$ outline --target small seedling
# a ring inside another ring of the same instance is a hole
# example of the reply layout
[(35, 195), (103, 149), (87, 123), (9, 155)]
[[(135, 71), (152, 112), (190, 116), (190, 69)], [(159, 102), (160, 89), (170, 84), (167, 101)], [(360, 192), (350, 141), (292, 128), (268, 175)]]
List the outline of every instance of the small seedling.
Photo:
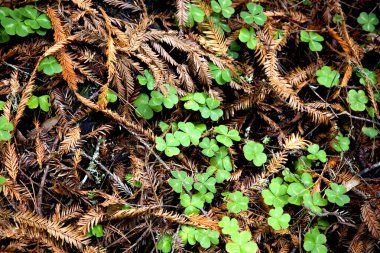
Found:
[(172, 248), (172, 244), (173, 238), (171, 235), (167, 234), (165, 234), (158, 240), (156, 248), (164, 253), (168, 253), (171, 252)]
[(235, 41), (232, 41), (230, 45), (227, 53), (233, 58), (236, 59), (239, 57), (239, 52), (241, 49), (240, 45)]
[(228, 216), (224, 216), (220, 222), (218, 224), (221, 229), (222, 227), (222, 233), (224, 234), (231, 235), (238, 232), (239, 228), (239, 226), (238, 221), (234, 218), (230, 219)]
[(375, 31), (375, 27), (379, 22), (378, 18), (377, 17), (374, 13), (369, 13), (369, 14), (365, 12), (361, 12), (358, 18), (357, 17), (357, 22), (362, 25), (362, 29), (365, 31), (369, 32), (373, 32)]
[(267, 160), (267, 155), (263, 152), (264, 148), (265, 147), (261, 144), (253, 141), (250, 141), (244, 145), (243, 150), (245, 158), (249, 161), (253, 161), (254, 165), (258, 167), (262, 166)]
[(261, 26), (266, 22), (267, 18), (267, 16), (263, 13), (263, 9), (261, 5), (254, 4), (252, 3), (248, 3), (247, 6), (247, 10), (248, 8), (249, 12), (242, 11), (240, 14), (240, 15), (246, 23), (251, 24), (254, 22), (258, 25)]
[(178, 193), (182, 193), (184, 187), (187, 191), (190, 191), (192, 188), (194, 182), (192, 177), (189, 177), (186, 172), (182, 171), (172, 171), (171, 173), (174, 178), (170, 178), (168, 181), (169, 185), (173, 188), (174, 191)]
[(307, 158), (314, 161), (316, 160), (320, 160), (321, 162), (325, 162), (327, 161), (326, 152), (324, 150), (320, 150), (320, 149), (319, 145), (315, 144), (313, 144), (308, 147), (309, 156), (308, 154), (307, 157)]
[(348, 137), (344, 137), (341, 133), (339, 133), (332, 142), (331, 145), (334, 150), (338, 152), (344, 152), (349, 150), (350, 140)]
[(50, 100), (50, 96), (48, 95), (44, 95), (39, 97), (32, 95), (34, 96), (31, 96), (27, 103), (28, 108), (30, 109), (34, 109), (38, 108), (38, 105), (44, 112), (48, 112), (50, 108), (51, 105)]
[(257, 244), (255, 242), (251, 241), (251, 234), (247, 231), (243, 231), (239, 233), (232, 233), (231, 238), (232, 242), (228, 242), (226, 245), (226, 251), (229, 253), (252, 253), (257, 252), (258, 248)]
[(362, 130), (363, 133), (371, 139), (376, 138), (374, 137), (378, 136), (379, 132), (376, 128), (370, 127), (363, 127)]
[(363, 68), (361, 71), (357, 71), (356, 74), (360, 79), (359, 80), (360, 84), (365, 85), (366, 85), (365, 77), (366, 77), (371, 85), (376, 85), (377, 81), (377, 76), (375, 72), (373, 71), (368, 70), (367, 68)]
[(228, 130), (228, 127), (224, 125), (220, 125), (216, 127), (215, 126), (214, 131), (219, 134), (216, 136), (216, 140), (221, 143), (227, 147), (231, 147), (233, 145), (233, 141), (240, 141), (241, 139), (238, 131), (234, 129), (230, 130)]
[(239, 40), (244, 43), (246, 43), (247, 47), (248, 48), (252, 50), (256, 48), (257, 42), (256, 34), (254, 29), (251, 26), (248, 31), (248, 29), (244, 27), (245, 28), (240, 29), (239, 36)]
[(235, 11), (235, 10), (232, 6), (231, 8), (232, 2), (231, 0), (212, 0), (211, 3), (212, 10), (217, 13), (223, 12), (222, 13), (225, 18), (230, 18)]
[(143, 93), (141, 93), (136, 99), (133, 104), (135, 105), (136, 111), (137, 116), (142, 117), (147, 120), (152, 118), (154, 114), (154, 112), (158, 112), (162, 110), (162, 106), (161, 105), (157, 106), (154, 106), (149, 103), (149, 97), (147, 94)]
[(9, 122), (5, 116), (1, 116), (0, 119), (0, 141), (8, 141), (12, 137), (10, 133), (10, 131), (13, 131), (14, 129), (14, 128), (13, 124)]
[(325, 235), (320, 233), (318, 229), (319, 228), (314, 228), (305, 234), (303, 247), (306, 251), (310, 251), (312, 253), (327, 253), (327, 247), (323, 244), (325, 244), (327, 240)]
[(234, 213), (238, 213), (241, 211), (248, 210), (248, 204), (249, 200), (248, 197), (243, 196), (243, 195), (240, 191), (236, 191), (234, 192), (229, 194), (228, 197), (227, 207), (230, 212)]
[(310, 50), (314, 52), (321, 51), (323, 47), (321, 43), (320, 42), (324, 41), (324, 38), (322, 36), (315, 32), (311, 32), (301, 31), (301, 41), (304, 42), (309, 43), (309, 46)]
[(350, 108), (354, 111), (364, 111), (366, 108), (366, 103), (368, 102), (368, 98), (364, 91), (362, 90), (357, 91), (355, 90), (349, 90), (348, 95), (348, 101), (350, 105)]
[(334, 86), (338, 86), (340, 74), (336, 71), (331, 69), (331, 67), (327, 66), (323, 66), (322, 68), (316, 71), (316, 74), (318, 83), (328, 88), (330, 88)]
[(338, 25), (342, 24), (343, 20), (343, 17), (341, 15), (335, 14), (333, 17), (333, 23), (337, 25)]
[(282, 208), (280, 207), (276, 207), (275, 209), (271, 209), (269, 212), (270, 217), (268, 219), (268, 223), (272, 228), (276, 230), (285, 229), (289, 227), (289, 222), (291, 219), (290, 215), (288, 213), (284, 213)]
[(335, 183), (333, 183), (330, 185), (330, 189), (326, 189), (325, 192), (329, 202), (334, 203), (335, 203), (339, 206), (343, 206), (348, 203), (350, 202), (350, 197), (344, 194), (348, 191), (344, 185), (339, 185)]
[(51, 56), (48, 56), (41, 60), (41, 61), (37, 69), (38, 71), (42, 71), (47, 75), (52, 75), (57, 74), (62, 72), (62, 67), (55, 57)]
[(140, 85), (146, 85), (148, 89), (149, 90), (153, 90), (154, 88), (155, 81), (154, 77), (150, 71), (148, 70), (144, 70), (144, 75), (139, 75), (138, 74), (137, 79)]

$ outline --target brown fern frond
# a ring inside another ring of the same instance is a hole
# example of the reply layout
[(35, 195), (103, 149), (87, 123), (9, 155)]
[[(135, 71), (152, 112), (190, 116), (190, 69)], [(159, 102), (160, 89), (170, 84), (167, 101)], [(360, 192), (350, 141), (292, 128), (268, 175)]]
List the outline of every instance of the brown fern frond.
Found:
[(62, 52), (58, 55), (58, 59), (62, 67), (62, 75), (64, 79), (65, 79), (69, 86), (71, 90), (77, 90), (77, 77), (74, 69), (75, 63), (72, 59), (69, 54), (64, 51), (66, 50), (62, 50)]
[(228, 47), (227, 42), (224, 36), (223, 31), (219, 28), (210, 20), (209, 19), (208, 23), (202, 23), (202, 24), (201, 28), (204, 35), (205, 33), (205, 37), (200, 37), (199, 40), (200, 44), (204, 46), (207, 49), (212, 52), (214, 52), (219, 55), (223, 55), (227, 53)]
[(58, 152), (61, 154), (65, 154), (67, 153), (77, 145), (81, 137), (80, 134), (81, 131), (79, 126), (69, 129), (69, 130), (65, 136), (59, 147)]
[(12, 142), (10, 141), (8, 141), (6, 147), (4, 163), (6, 169), (9, 175), (13, 180), (14, 181), (16, 181), (17, 176), (19, 169), (19, 158), (17, 154), (15, 145), (10, 143)]
[(65, 32), (60, 19), (58, 16), (57, 12), (53, 9), (49, 7), (47, 9), (47, 15), (48, 15), (50, 19), (52, 24), (52, 28), (54, 32), (54, 38), (55, 42), (58, 42), (66, 38), (67, 36), (67, 34)]
[(89, 209), (91, 210), (84, 214), (83, 214), (81, 218), (79, 220), (77, 224), (77, 226), (79, 226), (83, 234), (85, 234), (94, 226), (99, 223), (103, 221), (105, 217), (105, 214), (101, 211), (94, 209)]
[(104, 2), (112, 6), (125, 10), (140, 11), (141, 9), (141, 8), (132, 4), (118, 0), (101, 0)]
[(73, 3), (77, 5), (80, 9), (88, 11), (92, 11), (93, 9), (91, 7), (93, 4), (91, 0), (72, 0)]
[(160, 206), (144, 206), (142, 207), (129, 209), (127, 210), (121, 210), (117, 211), (111, 215), (108, 219), (111, 220), (116, 220), (125, 218), (130, 217), (134, 217), (140, 215), (147, 214), (151, 212), (153, 210), (160, 208)]
[(188, 6), (190, 2), (189, 0), (176, 0), (176, 4), (177, 10), (176, 14), (178, 21), (178, 25), (182, 28), (185, 26), (188, 19), (188, 16), (187, 12), (188, 10)]
[(375, 202), (369, 203), (371, 202), (366, 202), (361, 208), (361, 215), (362, 219), (375, 239), (380, 240), (380, 210)]
[(40, 136), (39, 129), (40, 131), (39, 122), (37, 121), (38, 120), (34, 121), (35, 128), (37, 132), (36, 141), (35, 139), (36, 151), (37, 161), (39, 165), (40, 168), (42, 168), (42, 164), (45, 159), (45, 154), (44, 156), (45, 151), (44, 144), (41, 139)]

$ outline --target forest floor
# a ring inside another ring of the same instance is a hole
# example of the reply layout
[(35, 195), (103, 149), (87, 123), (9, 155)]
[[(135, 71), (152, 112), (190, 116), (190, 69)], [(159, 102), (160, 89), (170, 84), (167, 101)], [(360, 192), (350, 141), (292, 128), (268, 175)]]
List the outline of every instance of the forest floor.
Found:
[(176, 0), (171, 1), (145, 0), (25, 0), (0, 2), (0, 252), (219, 252), (240, 253), (263, 252), (380, 252), (380, 33), (378, 1), (298, 0)]

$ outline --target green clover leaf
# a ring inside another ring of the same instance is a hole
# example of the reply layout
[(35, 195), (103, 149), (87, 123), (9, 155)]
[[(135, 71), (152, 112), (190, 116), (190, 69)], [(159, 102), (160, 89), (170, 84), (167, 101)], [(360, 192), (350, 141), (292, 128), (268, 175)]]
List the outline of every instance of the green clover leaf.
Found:
[(367, 68), (363, 68), (362, 71), (357, 71), (356, 74), (360, 79), (359, 78), (359, 83), (363, 85), (366, 85), (365, 77), (366, 77), (371, 85), (376, 85), (377, 81), (377, 76), (375, 72), (373, 71), (368, 70)]
[(209, 66), (210, 71), (213, 78), (219, 85), (223, 85), (231, 81), (232, 80), (231, 73), (229, 69), (221, 69), (216, 65), (212, 63), (210, 63)]
[(219, 14), (215, 14), (215, 13), (213, 14), (209, 17), (212, 22), (214, 23), (218, 30), (219, 29), (224, 35), (224, 32), (231, 32), (231, 29), (228, 24), (222, 22)]
[(117, 100), (117, 95), (114, 91), (110, 90), (108, 90), (106, 98), (107, 102), (111, 103), (115, 103)]
[(181, 194), (180, 198), (180, 202), (183, 207), (185, 207), (184, 213), (187, 215), (192, 214), (197, 214), (199, 213), (199, 209), (202, 209), (204, 205), (204, 199), (202, 199), (201, 195), (194, 194), (191, 198), (188, 194)]
[(230, 130), (228, 130), (228, 127), (224, 125), (220, 125), (216, 127), (215, 126), (214, 131), (219, 134), (216, 136), (216, 140), (221, 143), (227, 147), (231, 147), (233, 145), (233, 141), (240, 141), (241, 139), (238, 131), (234, 129)]
[(301, 206), (301, 204), (303, 200), (303, 195), (308, 194), (310, 194), (310, 192), (302, 183), (298, 182), (294, 182), (289, 185), (287, 189), (287, 194), (289, 194), (289, 200), (288, 198), (289, 203), (299, 206)]
[(218, 170), (222, 170), (224, 169), (228, 171), (232, 171), (232, 162), (228, 152), (228, 149), (225, 147), (221, 147), (216, 153), (214, 157), (212, 157), (210, 161), (210, 165), (215, 166)]
[(56, 58), (52, 56), (49, 56), (42, 59), (37, 69), (38, 71), (42, 71), (47, 75), (52, 75), (57, 74), (62, 72), (62, 67), (59, 63)]
[(373, 32), (375, 30), (375, 26), (379, 23), (379, 21), (377, 17), (374, 13), (369, 13), (369, 14), (365, 12), (361, 12), (358, 18), (357, 17), (357, 22), (362, 25), (362, 29), (365, 31), (369, 32)]
[(332, 142), (331, 145), (334, 150), (338, 152), (342, 152), (347, 151), (349, 150), (350, 140), (348, 137), (345, 137), (341, 134), (343, 133), (339, 133)]
[(249, 12), (242, 11), (240, 14), (240, 15), (246, 23), (251, 24), (254, 22), (258, 25), (261, 26), (266, 22), (267, 18), (267, 16), (263, 13), (263, 9), (261, 5), (254, 4), (252, 3), (248, 3), (247, 6)]
[(10, 139), (11, 139), (12, 135), (11, 137), (10, 130), (11, 132), (14, 128), (13, 124), (9, 122), (5, 116), (1, 116), (0, 119), (0, 141), (6, 141)]
[(186, 172), (182, 171), (171, 171), (171, 173), (174, 178), (170, 178), (168, 181), (169, 184), (175, 192), (180, 193), (183, 191), (183, 187), (184, 188), (189, 191), (192, 189), (193, 182), (194, 182), (192, 177), (189, 177)]
[(223, 115), (223, 111), (221, 109), (217, 108), (220, 104), (221, 103), (217, 100), (212, 98), (207, 98), (206, 101), (206, 106), (200, 106), (199, 109), (200, 113), (201, 111), (201, 116), (204, 118), (211, 118), (212, 121), (216, 121)]
[(379, 133), (380, 132), (376, 129), (372, 127), (362, 127), (362, 132), (366, 135), (371, 139), (375, 138)]
[(234, 192), (229, 194), (228, 196), (228, 200), (227, 207), (230, 212), (234, 213), (238, 213), (243, 210), (247, 210), (248, 208), (248, 204), (249, 200), (248, 197), (243, 196), (243, 195), (240, 191), (236, 191)]
[(200, 244), (203, 248), (207, 249), (212, 245), (210, 244), (218, 245), (219, 243), (219, 232), (211, 230), (212, 229), (197, 229), (196, 231), (195, 238)]
[(287, 184), (283, 184), (283, 182), (282, 178), (277, 177), (279, 178), (274, 178), (269, 185), (269, 189), (264, 189), (262, 192), (262, 197), (264, 198), (264, 202), (268, 205), (272, 205), (275, 207), (283, 207), (288, 203), (288, 199), (289, 197), (287, 194), (287, 188), (288, 190)]
[(184, 108), (188, 110), (198, 111), (200, 107), (201, 104), (201, 106), (205, 105), (207, 96), (205, 93), (201, 93), (197, 92), (198, 93), (189, 93), (185, 96), (180, 99), (182, 101), (188, 101), (184, 104)]
[(234, 8), (231, 7), (232, 3), (232, 1), (230, 0), (212, 0), (211, 3), (212, 10), (217, 13), (223, 12), (222, 13), (225, 18), (230, 18), (234, 12), (235, 11)]
[(161, 111), (157, 109), (162, 109), (162, 106), (161, 108), (157, 107), (154, 107), (152, 108), (149, 103), (149, 97), (147, 94), (143, 93), (141, 93), (136, 99), (133, 103), (136, 109), (136, 113), (138, 117), (142, 117), (147, 120), (152, 118), (154, 114), (153, 109), (159, 111)]
[(164, 253), (167, 253), (171, 252), (172, 248), (172, 243), (173, 239), (171, 235), (167, 234), (165, 234), (158, 240), (156, 248)]
[(216, 193), (216, 187), (215, 189), (216, 180), (214, 177), (210, 177), (210, 174), (206, 173), (201, 173), (203, 174), (197, 174), (195, 177), (197, 181), (196, 182), (194, 185), (194, 188), (200, 192), (202, 194), (206, 194), (207, 191), (209, 191), (212, 193)]
[(275, 209), (271, 209), (269, 212), (270, 217), (268, 219), (268, 223), (272, 228), (276, 230), (285, 229), (289, 227), (289, 222), (291, 219), (290, 215), (288, 213), (284, 213), (282, 208), (280, 207), (276, 207)]
[(257, 44), (257, 39), (255, 31), (251, 26), (249, 29), (248, 31), (248, 29), (244, 27), (245, 28), (241, 28), (239, 34), (239, 40), (244, 43), (246, 43), (248, 48), (252, 50), (255, 49), (255, 48)]
[(89, 233), (91, 236), (95, 236), (95, 237), (99, 238), (104, 236), (103, 226), (100, 224), (94, 226), (90, 229)]
[(320, 42), (324, 40), (324, 39), (322, 36), (315, 32), (311, 32), (301, 31), (301, 41), (304, 42), (309, 43), (309, 47), (311, 51), (315, 52), (317, 51), (321, 51), (323, 47), (321, 43), (318, 42)]
[(231, 235), (238, 232), (239, 228), (238, 221), (234, 218), (230, 219), (228, 216), (224, 216), (220, 222), (218, 224), (220, 228), (222, 228), (223, 235), (224, 234)]
[(179, 148), (176, 148), (180, 145), (180, 141), (179, 141), (175, 138), (173, 134), (169, 133), (165, 135), (165, 140), (161, 137), (156, 137), (155, 141), (156, 143), (156, 149), (160, 151), (165, 151), (165, 155), (166, 155), (169, 157), (171, 157), (179, 154), (180, 152)]
[(188, 243), (191, 245), (195, 245), (196, 243), (195, 235), (197, 232), (196, 228), (189, 226), (183, 225), (182, 224), (181, 229), (178, 234), (178, 235), (182, 240), (185, 245)]
[[(173, 87), (168, 84), (164, 83), (166, 84), (163, 84), (166, 89), (167, 89), (167, 93), (168, 93), (167, 97), (163, 96), (163, 100), (162, 101), (165, 108), (170, 109), (172, 108), (178, 103), (179, 99), (178, 100), (177, 92), (176, 88)], [(153, 90), (152, 92), (154, 92)]]
[(205, 12), (199, 7), (195, 5), (191, 4), (189, 4), (188, 13), (188, 20), (186, 24), (190, 28), (194, 26), (194, 21), (198, 22), (199, 23), (203, 22), (203, 21), (205, 17)]
[(253, 141), (249, 141), (244, 145), (243, 150), (245, 158), (249, 161), (253, 161), (254, 165), (258, 167), (262, 166), (267, 160), (267, 155), (263, 152), (264, 148), (264, 146), (260, 143), (258, 143)]
[(338, 86), (340, 74), (336, 71), (331, 69), (331, 67), (327, 66), (323, 66), (323, 67), (316, 71), (316, 74), (318, 83), (328, 88), (330, 88), (333, 86)]
[(350, 108), (354, 111), (364, 111), (366, 107), (366, 103), (368, 102), (368, 98), (364, 91), (362, 90), (357, 91), (353, 90), (349, 90), (348, 95), (348, 101), (350, 105)]
[(43, 95), (38, 98), (40, 108), (45, 112), (48, 112), (50, 108), (51, 105), (50, 100), (50, 96), (48, 95)]
[(226, 251), (229, 253), (253, 253), (257, 252), (258, 248), (257, 244), (255, 242), (251, 241), (251, 234), (247, 231), (243, 231), (239, 233), (232, 233), (231, 238), (232, 242), (228, 242), (226, 245)]
[(138, 74), (137, 79), (140, 85), (146, 85), (148, 89), (149, 90), (153, 90), (154, 88), (155, 81), (154, 77), (150, 71), (148, 70), (144, 70), (144, 75), (139, 75)]
[[(327, 200), (322, 197), (320, 193), (321, 192), (314, 192), (312, 196), (310, 193), (308, 193), (303, 195), (303, 204), (313, 212), (319, 214), (323, 212), (320, 206), (325, 206), (328, 204)], [(312, 215), (314, 215), (313, 213)]]
[(216, 151), (217, 152), (219, 149), (219, 145), (218, 147), (217, 142), (215, 139), (211, 139), (211, 140), (207, 137), (206, 137), (201, 140), (203, 141), (199, 143), (199, 147), (202, 148), (202, 154), (203, 154), (208, 157), (213, 157)]
[(0, 43), (5, 43), (9, 41), (10, 40), (10, 36), (8, 34), (5, 30), (6, 29), (0, 28)]
[(1, 24), (4, 28), (7, 34), (10, 35), (16, 35), (16, 34), (21, 37), (26, 37), (29, 33), (33, 33), (33, 30), (28, 26), (20, 19), (15, 19), (10, 17), (6, 17), (2, 19), (1, 20)]
[(325, 235), (320, 233), (318, 229), (319, 228), (314, 228), (305, 234), (303, 247), (306, 251), (310, 251), (312, 253), (326, 253), (328, 252), (327, 247), (323, 244), (325, 244), (327, 240)]
[[(198, 145), (199, 143), (199, 139), (201, 138), (202, 132), (201, 132), (197, 129), (193, 123), (189, 122), (185, 123), (186, 122), (179, 122), (178, 125), (179, 129), (181, 129), (185, 135), (186, 135), (193, 145)], [(185, 144), (184, 146), (186, 146)], [(181, 143), (182, 145), (182, 142)]]
[(326, 152), (324, 150), (320, 150), (320, 148), (318, 144), (311, 144), (313, 145), (309, 145), (308, 149), (309, 155), (307, 155), (307, 158), (311, 160), (320, 160), (322, 162), (326, 162), (327, 160), (326, 156)]
[(339, 185), (335, 183), (333, 183), (330, 185), (330, 189), (326, 189), (325, 192), (329, 202), (334, 203), (335, 203), (339, 206), (343, 206), (348, 203), (350, 202), (350, 197), (344, 194), (348, 191), (344, 185)]
[(239, 52), (241, 49), (240, 45), (235, 41), (232, 41), (230, 45), (227, 53), (233, 58), (236, 59), (239, 57)]

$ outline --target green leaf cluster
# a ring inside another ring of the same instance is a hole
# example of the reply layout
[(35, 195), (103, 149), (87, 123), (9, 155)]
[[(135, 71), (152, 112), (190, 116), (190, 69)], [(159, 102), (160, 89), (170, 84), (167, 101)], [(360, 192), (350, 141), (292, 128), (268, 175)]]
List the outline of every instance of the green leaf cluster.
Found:
[(248, 210), (248, 204), (249, 200), (248, 197), (243, 196), (242, 192), (238, 191), (236, 191), (228, 194), (228, 198), (227, 207), (230, 212), (234, 213), (238, 213), (242, 211)]
[(327, 248), (324, 244), (328, 241), (327, 240), (325, 235), (320, 233), (318, 229), (319, 228), (313, 228), (305, 234), (304, 239), (303, 248), (307, 251), (311, 252), (312, 253), (326, 253), (328, 252)]
[(182, 240), (184, 244), (194, 245), (198, 242), (203, 248), (208, 249), (211, 245), (212, 244), (216, 245), (219, 244), (219, 232), (208, 229), (197, 228), (190, 226), (182, 225), (180, 230), (178, 234), (179, 236)]
[(239, 36), (238, 36), (240, 41), (244, 43), (246, 43), (247, 47), (248, 48), (252, 50), (256, 48), (257, 43), (257, 39), (255, 31), (253, 27), (251, 27), (248, 29), (244, 27), (240, 29)]
[(326, 195), (330, 203), (335, 203), (339, 206), (343, 206), (348, 203), (350, 202), (350, 197), (344, 194), (348, 191), (344, 185), (339, 185), (335, 183), (330, 184), (330, 188), (325, 190)]
[(212, 0), (211, 3), (212, 10), (217, 13), (222, 13), (222, 15), (226, 18), (230, 18), (235, 11), (235, 10), (232, 6), (231, 8), (232, 2), (231, 0)]
[(252, 3), (248, 3), (247, 6), (247, 8), (249, 12), (243, 11), (240, 14), (240, 15), (246, 23), (251, 24), (254, 22), (256, 24), (260, 26), (264, 25), (267, 19), (267, 16), (263, 13), (263, 9), (261, 5), (256, 4)]
[(104, 232), (103, 227), (101, 224), (96, 224), (98, 225), (93, 226), (90, 230), (88, 234), (90, 236), (94, 236), (98, 238), (100, 238), (104, 236)]
[(291, 219), (290, 215), (288, 213), (284, 213), (282, 208), (281, 207), (277, 207), (275, 208), (270, 210), (269, 213), (270, 217), (268, 219), (268, 223), (272, 228), (276, 230), (285, 229), (289, 227), (289, 223)]
[(330, 88), (334, 86), (338, 86), (340, 74), (336, 71), (331, 69), (331, 67), (327, 66), (323, 66), (323, 67), (316, 71), (317, 81), (320, 84), (328, 88)]
[(33, 5), (28, 5), (12, 10), (6, 7), (0, 7), (0, 43), (4, 43), (10, 41), (10, 36), (17, 35), (21, 37), (25, 37), (31, 34), (37, 33), (39, 35), (43, 36), (46, 34), (46, 30), (52, 28), (50, 19), (47, 15), (38, 11)]
[(33, 95), (32, 95), (28, 101), (26, 105), (27, 105), (29, 109), (34, 109), (38, 108), (38, 105), (44, 112), (48, 112), (50, 108), (51, 104), (50, 101), (50, 96), (48, 95), (43, 95), (38, 97)]
[(253, 141), (249, 141), (244, 145), (243, 150), (245, 158), (249, 161), (253, 161), (254, 165), (258, 167), (262, 166), (267, 160), (267, 155), (263, 152), (264, 150), (264, 146), (260, 143), (258, 143)]
[(165, 235), (161, 236), (157, 243), (157, 244), (156, 248), (164, 253), (170, 253), (172, 249), (172, 244), (173, 238), (172, 236), (168, 234), (163, 234)]
[(147, 86), (148, 90), (152, 90), (151, 91), (154, 89), (155, 81), (154, 77), (150, 71), (148, 70), (144, 70), (144, 75), (139, 75), (138, 74), (137, 79), (140, 85)]
[(321, 51), (323, 48), (322, 44), (320, 42), (324, 41), (324, 39), (322, 36), (315, 32), (311, 32), (301, 31), (301, 41), (304, 42), (308, 43), (309, 45), (310, 50), (314, 52)]
[(62, 72), (62, 67), (55, 57), (51, 56), (46, 56), (48, 57), (43, 58), (40, 63), (37, 69), (38, 71), (42, 71), (47, 75), (52, 75), (57, 74)]
[(320, 150), (320, 148), (318, 144), (311, 144), (313, 145), (309, 145), (308, 149), (309, 155), (307, 155), (307, 158), (313, 161), (318, 160), (322, 162), (326, 162), (327, 161), (326, 152), (324, 150)]
[(349, 150), (350, 140), (348, 137), (345, 137), (341, 134), (343, 133), (339, 133), (331, 143), (331, 146), (335, 151), (340, 152), (344, 152)]
[(0, 141), (6, 141), (10, 139), (11, 139), (12, 135), (11, 137), (10, 131), (13, 131), (14, 127), (12, 123), (9, 122), (5, 116), (1, 116), (0, 119)]
[(206, 118), (205, 119), (209, 118), (213, 121), (217, 121), (223, 114), (223, 112), (219, 107), (221, 102), (216, 99), (207, 96), (207, 94), (205, 93), (195, 92), (197, 93), (189, 93), (183, 97), (182, 96), (181, 101), (186, 101), (184, 105), (184, 108), (188, 110), (199, 111), (200, 111), (202, 118)]
[(357, 77), (359, 77), (359, 83), (363, 85), (366, 85), (366, 81), (365, 78), (367, 78), (370, 84), (374, 86), (376, 85), (377, 81), (377, 76), (375, 72), (370, 70), (366, 68), (361, 69), (363, 70), (358, 69), (358, 71), (356, 73)]
[(375, 138), (379, 133), (379, 132), (376, 128), (372, 127), (363, 127), (362, 130), (363, 133), (371, 139)]
[(231, 73), (229, 69), (222, 69), (213, 63), (209, 63), (209, 68), (211, 72), (212, 77), (219, 85), (223, 85), (231, 81), (232, 80)]
[(366, 108), (366, 104), (369, 100), (367, 96), (363, 90), (361, 90), (357, 91), (352, 89), (348, 91), (348, 96), (347, 98), (350, 105), (350, 108), (354, 111), (364, 111)]
[(239, 137), (239, 132), (235, 129), (229, 130), (227, 126), (223, 125), (220, 125), (216, 127), (215, 126), (214, 130), (218, 135), (216, 136), (216, 140), (222, 144), (227, 147), (231, 147), (233, 145), (233, 141), (240, 141), (241, 139), (240, 135)]
[(203, 21), (205, 17), (205, 13), (202, 8), (201, 8), (198, 6), (193, 4), (189, 4), (188, 7), (188, 19), (186, 25), (191, 28), (192, 27), (195, 25), (195, 22), (199, 23), (203, 22)]
[(365, 31), (370, 32), (374, 32), (375, 30), (375, 26), (379, 23), (379, 19), (377, 17), (374, 13), (369, 13), (369, 14), (365, 12), (361, 12), (358, 18), (357, 17), (357, 22), (362, 25), (362, 29)]

